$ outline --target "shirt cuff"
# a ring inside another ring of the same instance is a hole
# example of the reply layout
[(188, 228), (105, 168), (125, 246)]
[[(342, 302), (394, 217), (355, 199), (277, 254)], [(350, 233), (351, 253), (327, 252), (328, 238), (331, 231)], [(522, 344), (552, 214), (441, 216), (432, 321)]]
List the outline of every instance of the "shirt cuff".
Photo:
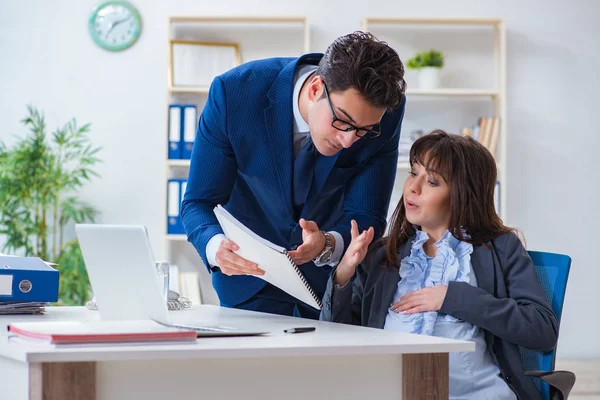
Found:
[(327, 233), (330, 233), (335, 239), (335, 248), (331, 257), (331, 261), (327, 264), (331, 266), (335, 266), (340, 262), (344, 247), (344, 242), (343, 238), (340, 233), (333, 231), (331, 231)]
[(209, 263), (211, 267), (218, 267), (216, 260), (216, 254), (221, 243), (227, 237), (223, 234), (215, 234), (208, 242), (206, 248), (206, 256)]

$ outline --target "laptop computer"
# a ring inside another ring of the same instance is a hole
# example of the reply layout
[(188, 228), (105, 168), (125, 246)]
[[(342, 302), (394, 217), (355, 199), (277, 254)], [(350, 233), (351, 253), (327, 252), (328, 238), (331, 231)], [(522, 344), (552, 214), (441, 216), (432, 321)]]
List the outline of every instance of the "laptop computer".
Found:
[(195, 330), (198, 336), (250, 336), (264, 334), (269, 332), (206, 324), (182, 323), (174, 323), (171, 318), (157, 271), (146, 227), (141, 225), (76, 224), (75, 228), (86, 267), (100, 316), (102, 320), (152, 320), (165, 326)]

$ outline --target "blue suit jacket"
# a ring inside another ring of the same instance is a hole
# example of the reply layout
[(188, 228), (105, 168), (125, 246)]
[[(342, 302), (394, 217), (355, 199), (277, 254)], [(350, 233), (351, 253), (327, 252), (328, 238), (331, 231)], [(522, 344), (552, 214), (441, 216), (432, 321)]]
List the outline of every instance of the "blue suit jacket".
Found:
[[(302, 243), (302, 231), (294, 212), (292, 197), (293, 155), (293, 118), (292, 97), (295, 71), (298, 64), (318, 64), (322, 54), (310, 54), (297, 58), (273, 58), (246, 63), (216, 78), (211, 85), (206, 105), (203, 110), (193, 148), (187, 188), (182, 205), (181, 213), (188, 240), (193, 244), (207, 267), (206, 246), (211, 238), (222, 231), (213, 212), (215, 206), (220, 203), (234, 216), (259, 235), (272, 242), (288, 249), (294, 248)], [(300, 217), (315, 221), (321, 230), (336, 231), (342, 235), (346, 248), (350, 242), (350, 221), (355, 218), (361, 230), (373, 226), (378, 237), (383, 233), (396, 172), (400, 128), (404, 110), (404, 99), (402, 105), (392, 112), (387, 112), (381, 123), (382, 134), (377, 139), (362, 139), (331, 157), (319, 156), (316, 161), (314, 182)], [(212, 271), (213, 284), (222, 304), (234, 306), (250, 298), (266, 285), (266, 281), (250, 276), (227, 276), (216, 269)], [(318, 268), (311, 262), (299, 267), (317, 294), (323, 295), (331, 268)]]

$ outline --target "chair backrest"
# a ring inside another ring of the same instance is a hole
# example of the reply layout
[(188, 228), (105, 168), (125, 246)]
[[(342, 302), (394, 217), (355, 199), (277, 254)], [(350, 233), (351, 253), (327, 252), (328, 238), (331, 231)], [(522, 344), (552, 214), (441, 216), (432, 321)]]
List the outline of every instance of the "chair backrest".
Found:
[[(538, 277), (544, 290), (546, 296), (560, 324), (564, 299), (571, 262), (571, 258), (566, 255), (534, 251), (527, 251), (533, 262)], [(548, 352), (537, 352), (519, 346), (523, 367), (525, 371), (533, 370), (550, 371), (554, 371), (554, 366), (556, 349)], [(542, 395), (543, 399), (550, 399), (550, 388), (548, 384), (537, 378), (531, 377), (532, 380)]]

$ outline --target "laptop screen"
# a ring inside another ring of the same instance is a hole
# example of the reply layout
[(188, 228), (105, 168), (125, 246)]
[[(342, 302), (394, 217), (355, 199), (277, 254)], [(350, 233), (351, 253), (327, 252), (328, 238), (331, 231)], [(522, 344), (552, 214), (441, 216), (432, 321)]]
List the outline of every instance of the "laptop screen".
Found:
[(156, 268), (154, 258), (146, 228), (142, 225), (76, 224), (75, 229), (100, 315), (102, 320), (143, 320), (152, 319), (166, 324), (171, 323), (167, 306), (163, 296), (163, 290)]

